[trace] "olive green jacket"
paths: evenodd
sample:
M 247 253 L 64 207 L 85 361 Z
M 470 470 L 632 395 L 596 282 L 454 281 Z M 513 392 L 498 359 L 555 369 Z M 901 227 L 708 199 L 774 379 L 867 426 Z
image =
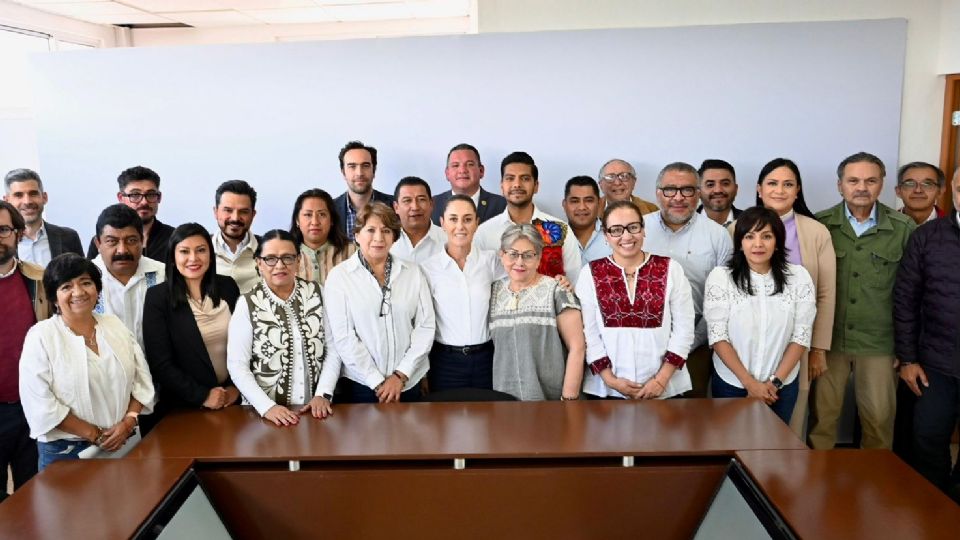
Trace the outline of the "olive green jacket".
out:
M 912 219 L 877 201 L 877 225 L 857 237 L 845 214 L 844 202 L 818 213 L 816 217 L 830 232 L 837 260 L 836 306 L 831 351 L 861 355 L 894 355 L 892 290 L 899 264 L 909 236 L 916 227 Z

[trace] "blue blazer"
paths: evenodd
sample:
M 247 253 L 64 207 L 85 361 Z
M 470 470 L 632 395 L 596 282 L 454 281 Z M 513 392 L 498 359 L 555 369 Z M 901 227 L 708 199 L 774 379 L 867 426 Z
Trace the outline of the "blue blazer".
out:
M 479 194 L 478 219 L 480 224 L 506 210 L 506 202 L 505 197 L 485 191 L 481 186 Z M 434 207 L 432 215 L 432 220 L 435 224 L 440 225 L 440 221 L 444 208 L 452 194 L 451 190 L 433 196 L 433 201 Z
M 334 200 L 335 211 L 337 212 L 341 229 L 349 239 L 353 237 L 347 230 L 347 214 L 348 194 L 345 192 Z M 393 208 L 393 204 L 394 200 L 393 196 L 374 190 L 373 193 L 372 201 L 382 202 Z

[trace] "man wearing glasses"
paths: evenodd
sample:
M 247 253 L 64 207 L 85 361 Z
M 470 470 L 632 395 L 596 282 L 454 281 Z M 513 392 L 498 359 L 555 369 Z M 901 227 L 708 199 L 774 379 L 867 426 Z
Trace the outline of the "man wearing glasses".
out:
M 119 188 L 117 195 L 118 202 L 127 206 L 136 211 L 143 224 L 143 254 L 152 259 L 163 262 L 167 260 L 167 243 L 174 230 L 172 226 L 160 222 L 156 217 L 162 196 L 159 190 L 160 184 L 160 178 L 158 174 L 149 168 L 141 166 L 135 166 L 122 171 L 117 179 Z M 91 259 L 96 258 L 98 251 L 92 238 L 87 251 L 87 257 Z
M 710 270 L 727 262 L 733 251 L 731 236 L 726 229 L 707 217 L 695 211 L 699 202 L 700 180 L 698 172 L 692 165 L 680 161 L 665 166 L 658 175 L 656 187 L 660 211 L 644 216 L 646 223 L 644 249 L 655 255 L 670 257 L 681 265 L 690 284 L 695 308 L 695 337 L 686 365 L 690 372 L 693 388 L 686 397 L 706 397 L 712 364 L 710 350 L 707 344 L 707 327 L 702 315 L 705 282 Z
M 637 177 L 634 167 L 627 161 L 615 158 L 608 161 L 601 168 L 598 177 L 599 185 L 605 196 L 600 199 L 598 214 L 602 215 L 608 201 L 613 202 L 624 200 L 632 200 L 644 215 L 658 210 L 657 205 L 632 194 L 636 183 Z
M 945 187 L 945 175 L 937 166 L 924 162 L 910 162 L 898 170 L 898 181 L 895 190 L 897 195 L 903 201 L 904 205 L 900 211 L 913 219 L 917 225 L 933 220 L 944 215 L 944 211 L 936 206 L 936 202 L 943 194 Z

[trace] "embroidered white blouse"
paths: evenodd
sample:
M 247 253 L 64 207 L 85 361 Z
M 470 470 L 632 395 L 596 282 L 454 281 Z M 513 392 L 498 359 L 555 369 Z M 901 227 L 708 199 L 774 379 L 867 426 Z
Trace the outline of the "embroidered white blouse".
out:
M 143 404 L 142 414 L 151 413 L 155 395 L 151 374 L 140 346 L 121 320 L 114 316 L 93 313 L 96 322 L 96 338 L 99 355 L 94 354 L 85 346 L 84 338 L 73 333 L 58 315 L 36 324 L 27 334 L 19 366 L 19 384 L 22 407 L 30 428 L 30 436 L 42 442 L 80 438 L 55 428 L 72 412 L 78 418 L 103 428 L 111 427 L 124 417 L 131 397 Z
M 747 370 L 757 381 L 768 381 L 775 372 L 789 343 L 793 342 L 809 348 L 812 332 L 812 326 L 816 313 L 816 295 L 809 273 L 800 265 L 788 264 L 787 280 L 782 294 L 771 295 L 775 288 L 772 273 L 760 274 L 750 271 L 751 285 L 755 294 L 749 295 L 737 288 L 733 281 L 730 269 L 725 266 L 715 268 L 707 277 L 704 296 L 704 317 L 707 322 L 709 342 L 711 346 L 720 341 L 729 341 Z M 714 352 L 713 363 L 718 376 L 725 382 L 739 388 L 744 386 Z M 800 367 L 799 362 L 783 382 L 788 385 L 796 379 Z

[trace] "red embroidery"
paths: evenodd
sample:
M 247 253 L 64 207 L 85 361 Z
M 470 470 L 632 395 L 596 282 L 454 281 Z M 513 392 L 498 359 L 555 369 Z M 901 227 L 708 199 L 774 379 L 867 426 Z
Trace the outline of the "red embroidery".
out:
M 610 358 L 605 356 L 589 364 L 589 368 L 594 375 L 599 375 L 604 369 L 613 367 Z
M 607 258 L 600 259 L 590 262 L 590 269 L 594 280 L 597 299 L 605 328 L 658 328 L 662 326 L 666 298 L 666 288 L 669 265 L 669 258 L 651 255 L 647 263 L 640 267 L 633 306 L 630 302 L 622 270 Z
M 674 365 L 677 369 L 681 369 L 685 363 L 685 359 L 682 357 L 670 351 L 667 351 L 663 359 L 664 362 Z
M 555 277 L 564 273 L 562 246 L 549 246 L 543 248 L 541 259 L 538 269 L 538 273 L 551 277 Z

